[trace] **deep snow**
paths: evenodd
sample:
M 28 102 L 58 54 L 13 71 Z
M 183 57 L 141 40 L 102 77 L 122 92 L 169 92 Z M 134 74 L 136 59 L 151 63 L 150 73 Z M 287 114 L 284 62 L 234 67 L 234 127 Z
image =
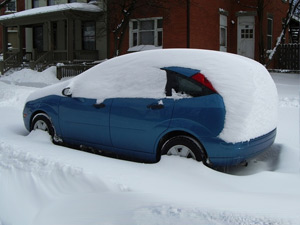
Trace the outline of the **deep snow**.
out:
M 51 69 L 43 73 L 22 71 L 0 79 L 0 225 L 39 225 L 43 224 L 56 225 L 70 224 L 74 225 L 97 224 L 136 225 L 171 224 L 208 225 L 231 224 L 283 224 L 300 224 L 300 169 L 299 116 L 300 74 L 272 74 L 279 93 L 279 113 L 278 134 L 274 145 L 265 153 L 250 161 L 248 167 L 225 168 L 225 172 L 213 171 L 202 164 L 189 159 L 164 156 L 158 164 L 144 164 L 105 157 L 53 145 L 45 132 L 35 131 L 29 134 L 24 127 L 22 119 L 22 111 L 25 100 L 29 94 L 43 86 L 57 82 Z

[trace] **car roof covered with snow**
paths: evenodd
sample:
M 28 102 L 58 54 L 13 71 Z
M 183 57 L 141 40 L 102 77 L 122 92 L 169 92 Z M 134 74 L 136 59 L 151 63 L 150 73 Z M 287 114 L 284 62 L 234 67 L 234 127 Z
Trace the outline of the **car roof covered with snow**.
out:
M 248 58 L 233 54 L 215 51 L 192 49 L 161 49 L 129 54 L 113 58 L 98 65 L 70 80 L 48 88 L 42 92 L 33 94 L 28 100 L 40 97 L 46 93 L 56 92 L 56 94 L 61 94 L 62 87 L 70 87 L 72 92 L 73 97 L 93 98 L 99 101 L 109 98 L 154 98 L 161 99 L 165 98 L 166 72 L 163 68 L 185 68 L 191 71 L 201 71 L 212 84 L 215 89 L 223 98 L 226 110 L 226 114 L 224 128 L 219 137 L 225 141 L 234 143 L 249 140 L 265 134 L 276 128 L 277 118 L 277 92 L 276 87 L 270 75 L 263 65 L 255 61 Z

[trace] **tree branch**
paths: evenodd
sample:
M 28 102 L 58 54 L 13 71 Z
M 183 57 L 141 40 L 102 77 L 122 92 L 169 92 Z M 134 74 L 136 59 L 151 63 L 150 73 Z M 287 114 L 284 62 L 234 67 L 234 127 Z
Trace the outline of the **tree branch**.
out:
M 4 0 L 0 2 L 0 9 L 6 6 L 11 0 Z

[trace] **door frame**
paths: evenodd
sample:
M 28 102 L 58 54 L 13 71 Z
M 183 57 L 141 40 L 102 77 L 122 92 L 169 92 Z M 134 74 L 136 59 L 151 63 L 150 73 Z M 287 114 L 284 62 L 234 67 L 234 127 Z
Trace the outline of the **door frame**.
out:
M 237 36 L 237 52 L 240 56 L 241 55 L 254 59 L 255 55 L 255 16 L 246 14 L 247 15 L 239 15 L 238 17 Z M 248 52 L 242 51 L 241 46 L 242 39 L 241 37 L 243 28 L 247 28 L 247 26 L 253 26 L 253 43 L 251 43 L 252 46 L 248 49 L 251 49 L 251 52 Z

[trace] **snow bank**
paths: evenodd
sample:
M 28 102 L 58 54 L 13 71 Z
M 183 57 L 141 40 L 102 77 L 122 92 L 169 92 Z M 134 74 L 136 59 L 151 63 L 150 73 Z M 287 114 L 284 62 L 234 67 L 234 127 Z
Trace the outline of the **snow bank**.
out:
M 19 86 L 40 87 L 44 87 L 53 84 L 58 83 L 59 81 L 56 77 L 56 67 L 52 66 L 42 72 L 38 72 L 30 69 L 23 69 L 19 71 L 17 71 L 7 76 L 2 76 L 0 77 L 0 81 L 10 84 L 19 85 Z
M 74 97 L 86 97 L 100 99 L 116 97 L 140 97 L 165 98 L 164 88 L 166 83 L 165 71 L 159 69 L 164 67 L 177 66 L 198 69 L 209 79 L 215 88 L 222 96 L 224 100 L 226 108 L 226 118 L 224 128 L 219 137 L 225 141 L 233 143 L 243 141 L 247 141 L 251 139 L 265 134 L 276 128 L 277 118 L 277 103 L 278 99 L 276 87 L 268 71 L 260 64 L 250 59 L 236 55 L 220 52 L 204 50 L 168 49 L 156 50 L 130 54 L 109 60 L 89 70 L 72 80 L 71 86 Z

